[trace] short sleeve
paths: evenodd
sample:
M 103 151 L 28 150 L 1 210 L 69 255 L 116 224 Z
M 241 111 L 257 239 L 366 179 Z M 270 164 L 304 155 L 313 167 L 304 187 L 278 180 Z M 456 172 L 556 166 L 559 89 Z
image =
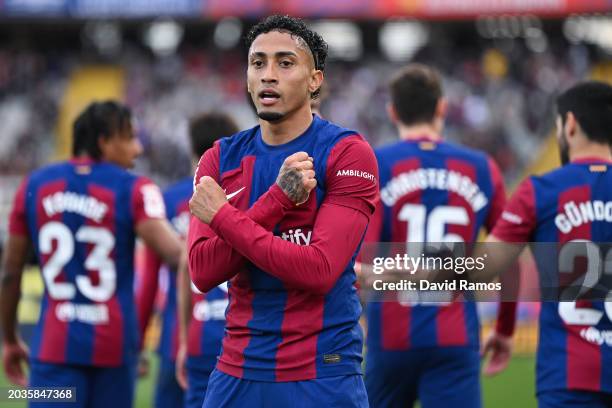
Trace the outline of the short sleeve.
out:
M 503 242 L 528 242 L 536 225 L 535 197 L 533 184 L 531 178 L 527 178 L 519 186 L 505 207 L 491 234 Z
M 373 151 L 369 144 L 359 135 L 352 135 L 341 140 L 331 149 L 328 159 L 326 174 L 326 184 L 327 191 L 326 202 L 352 208 L 361 211 L 369 218 L 374 211 L 378 197 L 378 168 L 376 159 Z
M 486 220 L 486 227 L 489 232 L 492 230 L 496 223 L 500 218 L 506 204 L 506 194 L 504 182 L 501 172 L 497 164 L 490 157 L 488 160 L 489 170 L 491 175 L 491 179 L 493 187 L 493 191 L 490 210 Z
M 17 190 L 16 194 L 14 198 L 13 205 L 9 218 L 8 230 L 10 235 L 27 236 L 28 234 L 26 207 L 26 197 L 28 181 L 26 177 L 21 183 Z
M 166 219 L 166 210 L 162 194 L 158 186 L 145 177 L 139 177 L 134 184 L 132 192 L 132 212 L 135 224 L 151 219 Z

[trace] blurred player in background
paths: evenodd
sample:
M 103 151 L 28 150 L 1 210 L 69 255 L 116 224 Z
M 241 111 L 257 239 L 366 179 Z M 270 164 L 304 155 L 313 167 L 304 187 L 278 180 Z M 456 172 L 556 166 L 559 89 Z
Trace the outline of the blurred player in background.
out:
M 2 266 L 3 270 L 0 291 L 1 320 L 4 337 L 2 348 L 4 369 L 10 381 L 21 386 L 42 387 L 76 387 L 76 403 L 47 403 L 54 407 L 131 407 L 133 399 L 134 372 L 137 353 L 137 330 L 133 288 L 133 259 L 135 239 L 137 234 L 170 265 L 177 265 L 181 251 L 180 241 L 166 220 L 163 200 L 157 186 L 146 179 L 127 172 L 143 149 L 134 134 L 130 110 L 116 101 L 91 103 L 75 120 L 73 128 L 73 159 L 44 167 L 34 172 L 23 181 L 16 195 L 10 218 L 9 234 Z M 29 384 L 22 365 L 28 358 L 28 351 L 16 331 L 16 316 L 23 268 L 31 245 L 35 248 L 45 288 L 39 320 L 31 346 Z
M 407 242 L 419 257 L 426 242 L 475 242 L 481 227 L 491 229 L 501 213 L 505 200 L 505 191 L 501 174 L 495 162 L 484 153 L 444 141 L 441 137 L 446 109 L 446 102 L 442 94 L 441 79 L 436 71 L 424 65 L 413 64 L 402 69 L 390 83 L 391 101 L 388 112 L 399 133 L 400 141 L 376 150 L 380 177 L 381 197 L 365 239 L 370 242 Z M 412 305 L 393 301 L 369 303 L 367 311 L 368 336 L 367 341 L 366 384 L 371 407 L 411 407 L 418 398 L 422 407 L 481 407 L 480 385 L 479 326 L 475 302 L 451 301 L 449 293 L 449 301 L 443 304 L 412 301 Z M 497 329 L 490 340 L 495 373 L 506 367 L 510 354 L 510 340 L 514 327 L 515 303 L 502 303 Z M 422 175 L 428 183 L 401 184 Z
M 205 292 L 228 280 L 230 301 L 222 353 L 210 378 L 204 407 L 259 407 L 318 406 L 367 407 L 367 398 L 361 374 L 362 333 L 358 321 L 361 309 L 354 285 L 353 261 L 364 235 L 377 195 L 377 172 L 375 158 L 368 143 L 356 132 L 339 127 L 312 114 L 309 100 L 317 97 L 323 78 L 327 47 L 320 35 L 308 29 L 301 20 L 285 16 L 271 16 L 254 26 L 247 37 L 248 55 L 247 84 L 259 118 L 258 126 L 222 140 L 204 154 L 196 173 L 196 190 L 189 205 L 193 215 L 189 233 L 189 263 L 192 279 L 200 290 Z
M 210 375 L 214 368 L 221 350 L 221 343 L 224 335 L 225 321 L 225 315 L 228 304 L 228 290 L 226 281 L 204 294 L 198 291 L 192 283 L 187 269 L 183 268 L 179 277 L 180 286 L 179 290 L 180 324 L 181 328 L 180 339 L 181 343 L 178 357 L 176 374 L 184 389 L 187 385 L 185 406 L 191 408 L 201 408 L 204 400 Z M 203 156 L 204 152 L 212 147 L 215 140 L 238 132 L 238 128 L 232 119 L 226 115 L 206 115 L 196 120 L 191 126 L 192 150 L 195 160 Z M 193 179 L 191 186 L 193 193 Z
M 557 102 L 557 135 L 563 166 L 542 176 L 530 176 L 522 182 L 510 200 L 487 242 L 492 243 L 521 243 L 517 245 L 489 245 L 485 247 L 489 260 L 483 274 L 469 274 L 480 281 L 487 274 L 491 276 L 504 270 L 506 265 L 517 257 L 526 242 L 547 242 L 563 244 L 574 241 L 595 243 L 587 255 L 587 263 L 599 274 L 609 275 L 612 271 L 611 253 L 608 244 L 612 239 L 612 86 L 605 83 L 592 81 L 578 84 L 560 95 Z M 599 408 L 612 406 L 612 309 L 609 302 L 583 300 L 575 302 L 542 301 L 540 316 L 536 387 L 539 407 L 544 408 L 586 407 Z M 533 253 L 541 275 L 557 267 L 555 259 L 537 254 L 537 243 Z M 567 268 L 570 273 L 578 258 L 557 266 Z M 577 244 L 570 244 L 565 246 L 571 253 Z M 561 282 L 560 271 L 555 270 L 555 279 Z M 575 258 L 583 257 L 584 253 L 574 253 Z
M 202 405 L 209 376 L 213 369 L 221 347 L 225 322 L 225 310 L 227 306 L 227 285 L 223 284 L 204 295 L 197 293 L 191 294 L 191 288 L 188 272 L 178 282 L 187 281 L 180 289 L 184 298 L 177 301 L 177 275 L 166 268 L 160 271 L 162 260 L 155 252 L 147 247 L 143 269 L 143 277 L 138 299 L 141 332 L 144 336 L 158 288 L 158 274 L 166 282 L 164 290 L 164 302 L 162 312 L 162 325 L 158 351 L 160 358 L 160 366 L 155 396 L 155 407 L 177 407 L 183 405 L 200 408 Z M 217 139 L 236 133 L 238 128 L 231 117 L 221 113 L 207 113 L 197 117 L 190 122 L 189 132 L 194 171 L 200 157 L 210 148 Z M 190 216 L 188 203 L 193 193 L 194 178 L 190 176 L 167 188 L 163 193 L 168 218 L 180 236 L 186 240 Z M 183 319 L 185 332 L 179 333 L 180 319 Z M 177 310 L 177 305 L 184 304 L 182 317 Z M 188 382 L 184 371 L 187 357 Z M 189 384 L 186 396 L 182 391 Z M 177 383 L 177 372 L 180 378 Z

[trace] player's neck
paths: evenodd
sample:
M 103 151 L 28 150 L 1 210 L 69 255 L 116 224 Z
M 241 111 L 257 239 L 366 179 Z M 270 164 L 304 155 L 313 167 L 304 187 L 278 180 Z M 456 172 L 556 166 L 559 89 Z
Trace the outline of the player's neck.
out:
M 441 140 L 442 138 L 440 134 L 433 125 L 429 124 L 423 124 L 408 126 L 404 125 L 400 123 L 397 127 L 400 139 L 403 140 L 416 140 L 425 138 L 426 139 L 437 141 Z
M 259 119 L 259 121 L 261 128 L 262 140 L 269 145 L 279 145 L 287 143 L 303 134 L 311 124 L 313 119 L 309 104 L 304 107 L 288 115 L 284 119 L 278 122 L 270 122 Z
M 587 159 L 593 159 L 605 161 L 612 161 L 612 153 L 611 149 L 608 145 L 596 143 L 589 143 L 584 145 L 577 149 L 573 149 L 570 153 L 570 161 L 582 160 Z
M 82 154 L 75 155 L 70 158 L 70 162 L 71 161 L 75 163 L 90 163 L 94 161 L 91 157 L 91 156 L 86 153 L 80 153 Z

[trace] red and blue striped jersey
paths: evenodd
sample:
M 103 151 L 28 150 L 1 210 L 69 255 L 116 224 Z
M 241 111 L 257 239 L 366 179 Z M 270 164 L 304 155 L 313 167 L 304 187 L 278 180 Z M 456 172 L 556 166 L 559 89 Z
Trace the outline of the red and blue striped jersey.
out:
M 400 141 L 375 150 L 379 166 L 381 197 L 374 217 L 369 227 L 366 240 L 370 242 L 410 242 L 411 247 L 428 242 L 475 242 L 481 227 L 491 230 L 505 203 L 505 191 L 501 174 L 496 164 L 484 153 L 447 142 L 421 139 Z M 441 305 L 423 302 L 385 302 L 368 302 L 367 312 L 368 330 L 368 350 L 405 350 L 422 347 L 465 346 L 477 346 L 479 342 L 479 324 L 475 303 L 456 301 Z
M 507 242 L 550 242 L 562 244 L 577 240 L 590 241 L 596 243 L 612 243 L 612 162 L 606 162 L 599 159 L 582 159 L 571 163 L 539 177 L 533 176 L 523 181 L 509 202 L 493 232 L 498 239 Z M 537 360 L 537 391 L 556 389 L 573 389 L 612 392 L 612 310 L 607 301 L 566 302 L 544 301 L 541 306 Z M 563 282 L 561 265 L 551 261 L 550 256 L 538 256 L 536 243 L 534 253 L 541 280 Z M 593 260 L 602 265 L 604 275 L 612 273 L 612 264 L 608 261 L 612 256 L 612 252 L 604 253 L 610 246 L 602 245 L 601 249 L 594 252 L 602 258 Z M 564 247 L 559 248 L 559 258 Z
M 191 362 L 197 364 L 198 368 L 203 370 L 210 371 L 214 368 L 221 350 L 222 340 L 223 340 L 226 320 L 225 314 L 229 303 L 228 296 L 228 284 L 224 283 L 204 294 L 198 291 L 194 290 L 192 294 L 192 314 L 188 330 L 188 343 L 187 354 Z M 193 285 L 191 289 L 196 289 Z
M 188 335 L 188 354 L 190 358 L 199 358 L 199 367 L 212 371 L 221 347 L 225 323 L 225 311 L 228 305 L 227 292 L 227 286 L 225 283 L 205 294 L 194 291 L 192 295 L 192 312 Z M 162 326 L 158 351 L 161 356 L 175 361 L 178 348 L 178 326 L 176 273 L 163 266 L 160 275 L 160 289 L 162 296 L 161 308 L 162 312 Z M 189 177 L 167 188 L 163 194 L 165 204 L 169 221 L 181 236 L 186 238 L 190 221 L 189 202 L 193 192 L 193 179 Z
M 144 220 L 165 218 L 164 204 L 158 187 L 145 178 L 136 176 L 121 168 L 109 163 L 77 159 L 71 161 L 50 165 L 34 172 L 24 180 L 17 193 L 8 228 L 11 234 L 29 236 L 34 245 L 45 287 L 39 319 L 31 346 L 32 358 L 45 362 L 102 366 L 119 366 L 136 355 L 138 337 L 134 299 L 134 260 L 135 226 Z
M 192 279 L 201 290 L 208 290 L 229 277 L 223 274 L 230 269 L 229 294 L 226 329 L 217 369 L 235 377 L 261 381 L 295 381 L 361 373 L 363 334 L 358 323 L 361 307 L 355 286 L 356 278 L 353 265 L 377 196 L 377 170 L 373 150 L 360 135 L 315 116 L 307 131 L 287 143 L 273 146 L 263 142 L 259 126 L 220 140 L 200 161 L 195 180 L 207 175 L 216 180 L 229 196 L 229 203 L 222 207 L 208 226 L 193 217 L 189 229 L 190 269 Z M 317 185 L 304 204 L 295 207 L 274 182 L 286 157 L 303 150 L 314 158 Z M 316 265 L 321 274 L 312 274 L 305 264 Z M 339 229 L 335 226 L 339 219 L 351 227 Z M 228 246 L 229 241 L 241 250 Z M 208 277 L 219 274 L 218 279 Z

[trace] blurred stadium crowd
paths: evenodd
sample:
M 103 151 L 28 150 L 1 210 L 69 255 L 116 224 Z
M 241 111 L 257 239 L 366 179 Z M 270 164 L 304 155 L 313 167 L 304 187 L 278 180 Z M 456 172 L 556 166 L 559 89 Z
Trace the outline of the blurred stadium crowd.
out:
M 481 39 L 473 24 L 429 24 L 429 39 L 411 55 L 411 60 L 431 64 L 441 71 L 450 108 L 444 136 L 470 146 L 484 149 L 497 160 L 508 182 L 514 182 L 538 153 L 542 142 L 552 129 L 554 96 L 569 85 L 586 76 L 595 68 L 610 61 L 610 55 L 584 44 L 567 42 L 560 23 L 549 26 L 548 41 L 539 45 L 513 38 Z M 239 45 L 230 50 L 206 45 L 194 38 L 171 54 L 160 55 L 129 41 L 111 59 L 125 74 L 125 100 L 132 108 L 138 121 L 138 134 L 146 150 L 137 168 L 163 186 L 189 173 L 190 167 L 186 134 L 188 119 L 200 112 L 219 109 L 232 113 L 242 128 L 256 123 L 245 92 L 245 54 Z M 0 50 L 0 120 L 3 125 L 0 135 L 0 183 L 4 191 L 0 203 L 0 219 L 5 220 L 12 193 L 20 176 L 32 169 L 55 159 L 55 137 L 61 100 L 74 69 L 89 64 L 109 63 L 108 56 L 96 54 L 78 44 L 54 50 L 15 41 Z M 361 57 L 355 60 L 336 58 L 329 62 L 326 74 L 328 88 L 321 109 L 324 117 L 360 132 L 375 146 L 393 139 L 395 135 L 384 108 L 388 100 L 386 87 L 391 74 L 406 61 L 391 61 L 379 51 L 366 47 Z M 0 224 L 0 243 L 7 227 Z M 366 45 L 369 34 L 366 29 L 362 34 Z
M 518 172 L 533 156 L 533 151 L 551 129 L 552 96 L 564 86 L 584 77 L 594 63 L 585 47 L 577 45 L 568 48 L 559 55 L 552 51 L 533 53 L 521 46 L 480 48 L 474 47 L 450 48 L 431 45 L 421 49 L 414 59 L 438 67 L 443 73 L 450 106 L 447 128 L 447 137 L 492 153 L 509 179 L 513 180 Z M 187 119 L 196 113 L 221 107 L 230 112 L 245 126 L 253 124 L 254 119 L 245 96 L 244 82 L 245 62 L 241 52 L 212 53 L 203 49 L 191 49 L 168 57 L 158 58 L 134 50 L 125 54 L 120 61 L 127 73 L 126 100 L 138 117 L 140 135 L 147 149 L 145 160 L 162 183 L 183 175 L 190 169 L 187 165 L 177 167 L 173 157 L 187 157 L 185 135 Z M 82 63 L 77 55 L 58 55 L 22 50 L 0 52 L 0 117 L 4 126 L 1 135 L 3 148 L 0 154 L 0 171 L 4 174 L 22 174 L 53 158 L 52 151 L 59 100 L 66 84 L 71 67 Z M 386 61 L 377 56 L 367 56 L 359 62 L 332 62 L 327 73 L 328 93 L 321 110 L 324 116 L 362 132 L 374 146 L 395 137 L 384 108 L 388 98 L 386 88 L 388 77 L 400 64 Z

